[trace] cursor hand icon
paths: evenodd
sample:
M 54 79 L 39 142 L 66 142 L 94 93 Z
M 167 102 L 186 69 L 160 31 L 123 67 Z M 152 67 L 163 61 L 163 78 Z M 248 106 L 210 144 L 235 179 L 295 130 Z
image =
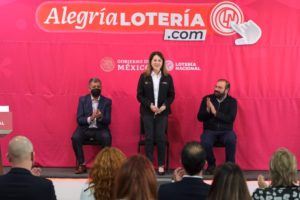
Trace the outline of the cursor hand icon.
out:
M 235 44 L 238 45 L 247 45 L 256 43 L 260 38 L 262 34 L 262 32 L 259 26 L 251 20 L 248 20 L 250 21 L 241 24 L 237 24 L 232 22 L 230 25 L 231 25 L 232 29 L 242 36 L 241 38 L 235 40 Z

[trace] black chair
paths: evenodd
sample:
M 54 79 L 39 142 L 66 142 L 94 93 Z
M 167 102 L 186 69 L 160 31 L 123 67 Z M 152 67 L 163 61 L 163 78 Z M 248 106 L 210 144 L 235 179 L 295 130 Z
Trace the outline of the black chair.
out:
M 216 140 L 216 141 L 213 146 L 214 147 L 220 148 L 224 148 L 225 146 L 225 144 L 219 140 Z
M 140 117 L 140 138 L 138 144 L 138 153 L 140 153 L 141 146 L 145 146 L 145 133 L 142 117 Z M 166 170 L 170 169 L 169 168 L 169 145 L 170 147 L 169 142 L 167 136 L 167 129 L 169 128 L 166 128 L 166 142 L 165 142 L 167 154 L 166 157 Z M 157 145 L 155 141 L 154 142 L 154 146 L 156 146 Z
M 214 144 L 213 143 L 213 147 L 218 148 L 225 148 L 225 144 L 221 141 L 220 140 L 216 140 Z M 207 168 L 204 172 L 205 175 L 213 175 L 215 171 L 215 168 Z
M 92 137 L 90 138 L 89 138 L 86 140 L 84 140 L 83 145 L 99 145 L 100 146 L 98 142 L 97 144 L 97 141 Z

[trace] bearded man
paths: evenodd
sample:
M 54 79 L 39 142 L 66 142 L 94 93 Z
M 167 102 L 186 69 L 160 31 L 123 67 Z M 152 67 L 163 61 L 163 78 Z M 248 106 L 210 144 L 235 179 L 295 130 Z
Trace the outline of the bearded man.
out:
M 216 162 L 213 151 L 213 147 L 215 143 L 220 143 L 225 146 L 226 158 L 226 162 L 230 162 L 235 163 L 236 141 L 236 135 L 233 129 L 233 124 L 236 116 L 237 110 L 237 102 L 235 98 L 229 96 L 230 85 L 229 81 L 223 79 L 219 79 L 215 86 L 214 93 L 209 95 L 205 96 L 202 100 L 199 111 L 197 116 L 199 121 L 203 122 L 203 132 L 201 136 L 201 144 L 204 148 L 207 156 L 207 160 L 208 166 L 205 173 L 208 174 L 213 174 L 214 170 L 216 166 Z

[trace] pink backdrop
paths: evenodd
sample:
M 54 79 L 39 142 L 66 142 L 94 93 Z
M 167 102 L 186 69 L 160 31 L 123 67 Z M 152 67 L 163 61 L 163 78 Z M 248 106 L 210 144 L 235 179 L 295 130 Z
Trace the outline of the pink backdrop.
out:
M 234 40 L 240 36 L 235 35 L 228 37 L 209 34 L 204 42 L 186 42 L 164 41 L 162 33 L 137 33 L 133 34 L 107 33 L 65 32 L 58 33 L 42 31 L 35 22 L 35 13 L 37 8 L 43 1 L 1 0 L 0 8 L 0 105 L 9 105 L 13 115 L 14 130 L 9 136 L 0 139 L 3 158 L 6 153 L 8 140 L 15 135 L 24 134 L 34 142 L 37 161 L 44 166 L 73 166 L 75 161 L 70 138 L 76 126 L 76 110 L 79 96 L 87 93 L 87 82 L 90 77 L 97 76 L 103 80 L 103 94 L 113 99 L 111 128 L 113 139 L 113 146 L 119 147 L 128 155 L 136 154 L 139 135 L 139 105 L 136 99 L 136 87 L 141 70 L 131 71 L 117 70 L 117 68 L 110 72 L 104 72 L 100 67 L 101 60 L 105 57 L 110 57 L 117 63 L 118 59 L 129 60 L 147 60 L 151 51 L 160 50 L 165 54 L 166 59 L 175 62 L 195 62 L 200 71 L 171 71 L 174 80 L 176 96 L 172 108 L 173 112 L 169 120 L 169 138 L 171 146 L 171 168 L 179 165 L 180 150 L 187 141 L 200 139 L 202 125 L 196 118 L 202 96 L 212 92 L 215 82 L 219 78 L 228 78 L 232 84 L 231 95 L 238 99 L 238 112 L 235 124 L 235 128 L 238 138 L 236 159 L 243 169 L 267 169 L 270 156 L 278 147 L 286 147 L 295 153 L 300 161 L 300 77 L 300 2 L 296 0 L 240 0 L 234 1 L 243 11 L 246 20 L 252 19 L 262 28 L 262 37 L 257 44 L 249 46 L 234 46 Z M 91 151 L 99 150 L 87 146 L 86 156 L 91 159 Z M 215 3 L 220 1 L 209 0 L 201 2 Z M 188 3 L 197 3 L 197 0 L 189 0 Z M 217 151 L 223 157 L 223 151 Z M 3 162 L 8 165 L 7 159 Z

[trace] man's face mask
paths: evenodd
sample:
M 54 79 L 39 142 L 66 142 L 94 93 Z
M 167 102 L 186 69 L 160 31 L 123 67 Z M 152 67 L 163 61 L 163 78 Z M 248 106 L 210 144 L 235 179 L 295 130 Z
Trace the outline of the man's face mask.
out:
M 98 98 L 100 96 L 101 92 L 102 91 L 98 88 L 95 88 L 91 90 L 91 94 L 94 98 Z

